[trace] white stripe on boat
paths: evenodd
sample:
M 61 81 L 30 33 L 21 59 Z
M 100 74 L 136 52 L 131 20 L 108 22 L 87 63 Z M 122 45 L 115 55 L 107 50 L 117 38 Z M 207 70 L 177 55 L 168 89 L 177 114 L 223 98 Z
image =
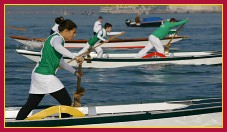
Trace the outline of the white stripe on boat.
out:
M 98 56 L 93 52 L 90 54 L 92 58 L 90 63 L 84 62 L 83 65 L 84 68 L 115 68 L 122 67 L 135 66 L 157 64 L 170 64 L 191 65 L 207 65 L 222 64 L 222 54 L 221 52 L 207 51 L 205 52 L 185 52 L 171 53 L 166 57 L 168 58 L 160 58 L 140 59 L 136 59 L 133 57 L 137 54 L 111 54 L 105 55 L 104 53 L 104 56 L 110 56 L 107 58 L 95 58 Z M 27 58 L 36 62 L 38 62 L 40 58 L 40 52 L 37 52 L 25 50 L 21 50 L 17 49 L 16 51 L 23 56 Z M 73 61 L 69 63 L 70 65 L 75 66 L 77 65 L 75 61 Z M 71 60 L 68 58 L 64 58 L 64 59 L 67 63 Z

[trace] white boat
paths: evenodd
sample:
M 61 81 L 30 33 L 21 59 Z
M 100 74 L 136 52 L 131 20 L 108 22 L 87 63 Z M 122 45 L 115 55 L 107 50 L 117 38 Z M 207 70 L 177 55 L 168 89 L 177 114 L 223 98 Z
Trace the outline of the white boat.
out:
M 59 106 L 47 107 L 40 107 L 32 111 L 26 120 L 15 120 L 16 115 L 21 107 L 5 107 L 5 127 L 9 128 L 10 127 L 90 127 L 144 127 L 197 127 L 216 127 L 223 128 L 222 98 L 205 98 L 203 99 L 195 99 L 183 100 L 159 102 L 142 102 L 129 104 L 107 105 L 96 105 L 80 107 Z M 58 118 L 62 113 L 68 113 L 74 116 L 73 117 L 63 118 Z
M 149 65 L 158 64 L 170 64 L 191 65 L 211 65 L 222 64 L 222 52 L 220 51 L 208 51 L 204 52 L 182 52 L 170 53 L 164 58 L 150 58 L 146 59 L 142 58 L 134 58 L 136 54 L 104 54 L 103 56 L 107 58 L 96 58 L 97 54 L 93 52 L 90 53 L 91 59 L 89 59 L 85 58 L 83 65 L 84 68 L 115 68 L 133 66 Z M 29 59 L 33 61 L 38 62 L 40 59 L 41 53 L 39 52 L 31 51 L 22 49 L 17 49 L 16 52 Z M 70 64 L 70 65 L 75 66 L 77 65 L 75 61 L 71 61 L 71 59 L 64 56 L 64 60 Z
M 132 39 L 120 39 L 112 40 L 109 42 L 103 45 L 102 46 L 102 47 L 109 48 L 144 48 L 148 41 L 148 39 L 146 38 L 136 38 Z M 22 36 L 9 36 L 13 39 L 27 46 L 34 48 L 41 48 L 44 43 L 45 39 L 43 38 L 30 38 Z M 87 42 L 87 40 L 73 40 L 71 41 L 66 41 L 65 46 L 67 48 L 83 48 Z M 188 37 L 184 36 L 176 36 L 176 38 L 175 36 L 171 42 L 174 43 Z M 165 45 L 169 42 L 172 37 L 165 37 L 161 42 Z

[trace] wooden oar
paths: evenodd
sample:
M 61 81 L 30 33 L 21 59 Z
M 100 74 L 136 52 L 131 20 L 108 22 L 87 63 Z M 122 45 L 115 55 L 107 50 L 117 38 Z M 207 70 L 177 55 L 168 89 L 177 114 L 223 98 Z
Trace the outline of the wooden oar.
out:
M 185 24 L 182 24 L 176 31 L 173 36 L 169 41 L 167 45 L 166 45 L 164 50 L 165 54 L 168 54 L 169 53 L 169 49 L 171 45 L 171 43 L 173 39 L 177 34 L 183 27 Z
M 82 55 L 90 53 L 90 51 L 91 51 L 100 46 L 106 43 L 107 42 L 103 42 L 93 47 L 89 50 L 81 54 L 80 56 L 82 56 Z M 108 40 L 110 41 L 115 39 L 124 34 L 125 33 L 121 33 L 121 34 L 115 36 L 111 36 Z
M 26 31 L 26 29 L 24 28 L 20 28 L 13 26 L 6 26 L 6 28 L 9 28 L 22 31 Z
M 80 99 L 82 95 L 83 96 L 85 92 L 85 89 L 81 87 L 81 77 L 77 76 L 77 89 L 75 93 L 74 94 L 74 100 L 73 107 L 81 107 L 81 103 Z M 96 48 L 96 47 L 100 46 L 106 42 L 103 42 L 94 47 L 90 50 L 90 49 L 87 51 L 79 55 L 80 57 L 85 54 L 89 54 L 89 53 L 91 50 Z M 112 40 L 124 34 L 125 33 L 122 33 L 120 34 L 112 37 L 108 40 Z M 78 72 L 81 73 L 82 71 L 82 65 L 81 63 L 78 67 Z M 73 59 L 68 62 L 69 63 L 75 59 Z
M 81 96 L 83 96 L 85 91 L 84 88 L 81 87 L 81 77 L 79 76 L 77 76 L 77 89 L 75 93 L 74 91 L 74 100 L 73 107 L 81 107 L 81 101 L 80 100 Z M 82 64 L 78 66 L 78 72 L 81 73 L 82 71 Z
M 80 54 L 79 57 L 80 57 L 86 54 L 90 54 L 90 50 L 91 51 L 100 46 L 106 43 L 107 42 L 103 42 L 95 46 L 90 49 L 89 49 L 86 51 Z M 109 41 L 115 39 L 124 34 L 125 33 L 121 33 L 121 34 L 114 36 L 113 36 L 108 39 Z M 71 59 L 71 60 L 66 63 L 69 63 L 71 62 L 75 59 Z

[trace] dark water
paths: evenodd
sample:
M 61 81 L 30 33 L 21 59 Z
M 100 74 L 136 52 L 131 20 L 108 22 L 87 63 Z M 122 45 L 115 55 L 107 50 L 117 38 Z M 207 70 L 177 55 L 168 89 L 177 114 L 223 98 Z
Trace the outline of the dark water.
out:
M 130 102 L 136 102 L 146 100 L 171 100 L 212 97 L 222 97 L 222 65 L 206 66 L 160 65 L 147 65 L 145 66 L 110 69 L 83 69 L 84 75 L 82 79 L 82 85 L 86 90 L 86 94 L 82 98 L 82 104 L 101 103 Z M 35 65 L 35 63 L 23 57 L 15 52 L 15 49 L 21 46 L 21 44 L 8 37 L 11 35 L 25 36 L 33 38 L 36 37 L 47 37 L 51 28 L 54 23 L 53 21 L 56 15 L 44 14 L 40 15 L 26 14 L 6 14 L 6 25 L 26 28 L 28 31 L 19 31 L 11 29 L 6 29 L 6 95 L 6 106 L 19 105 L 23 105 L 27 99 L 30 85 L 30 78 L 31 72 Z M 190 22 L 186 24 L 182 31 L 180 31 L 180 35 L 190 36 L 190 38 L 181 41 L 174 44 L 172 47 L 180 50 L 191 51 L 222 50 L 222 19 L 221 12 L 217 14 L 163 14 L 145 15 L 142 17 L 154 16 L 158 16 L 166 19 L 172 17 L 174 17 L 181 20 L 186 18 L 190 18 Z M 104 22 L 110 22 L 113 26 L 113 31 L 126 31 L 126 34 L 120 38 L 128 38 L 147 37 L 156 28 L 130 28 L 125 25 L 125 19 L 129 18 L 133 20 L 135 15 L 122 14 L 118 15 L 103 14 Z M 87 39 L 91 37 L 93 24 L 99 15 L 97 14 L 89 16 L 75 14 L 64 16 L 66 18 L 72 19 L 78 25 L 78 30 L 76 39 Z M 60 70 L 57 75 L 63 83 L 71 96 L 73 96 L 73 92 L 76 88 L 76 77 L 64 70 Z M 46 105 L 59 104 L 51 96 L 47 95 L 39 105 Z M 139 51 L 139 49 L 127 50 L 105 49 L 105 52 L 118 53 L 134 53 Z

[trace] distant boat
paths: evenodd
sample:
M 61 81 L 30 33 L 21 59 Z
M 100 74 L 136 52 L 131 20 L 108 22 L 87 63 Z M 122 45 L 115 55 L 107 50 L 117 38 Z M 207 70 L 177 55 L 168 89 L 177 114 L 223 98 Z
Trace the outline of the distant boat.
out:
M 125 22 L 128 27 L 159 27 L 162 23 L 163 19 L 159 17 L 153 17 L 143 18 L 143 19 L 140 23 L 140 20 L 137 16 L 136 20 L 138 21 L 133 22 L 129 19 L 126 19 Z

